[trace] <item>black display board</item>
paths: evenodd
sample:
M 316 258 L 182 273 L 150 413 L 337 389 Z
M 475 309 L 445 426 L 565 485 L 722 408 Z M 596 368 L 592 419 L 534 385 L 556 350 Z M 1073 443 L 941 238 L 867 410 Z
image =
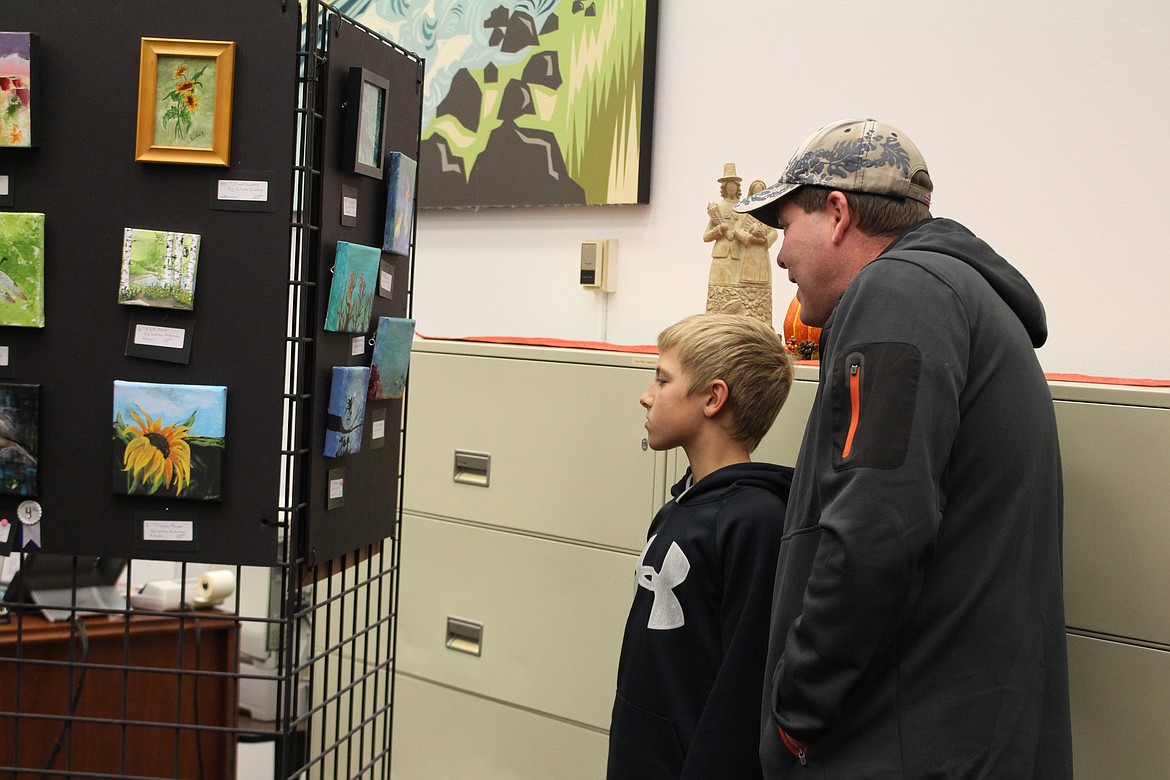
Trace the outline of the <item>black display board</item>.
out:
M 39 473 L 42 548 L 57 553 L 266 565 L 276 559 L 282 432 L 293 171 L 295 149 L 299 5 L 283 0 L 205 0 L 185 5 L 157 0 L 0 0 L 0 29 L 37 33 L 41 70 L 34 95 L 41 113 L 36 149 L 0 148 L 0 174 L 9 176 L 11 194 L 0 210 L 45 213 L 45 328 L 0 327 L 0 346 L 9 347 L 10 367 L 6 382 L 40 384 Z M 227 412 L 221 500 L 205 501 L 116 495 L 112 487 L 119 465 L 111 447 L 114 380 L 227 386 Z M 236 42 L 230 167 L 135 162 L 140 45 L 142 37 Z M 202 237 L 194 311 L 187 312 L 120 305 L 117 300 L 123 231 L 126 227 L 195 233 Z M 127 354 L 128 328 L 146 315 L 152 324 L 172 325 L 187 332 L 190 349 L 185 363 Z M 268 184 L 268 202 L 248 210 L 226 208 L 213 197 L 219 180 L 239 176 Z M 175 538 L 146 540 L 144 522 L 154 529 L 174 519 Z M 0 517 L 13 518 L 20 498 L 0 495 Z
M 323 456 L 327 409 L 333 366 L 369 366 L 375 325 L 380 316 L 405 317 L 409 307 L 410 257 L 384 252 L 380 256 L 386 273 L 392 275 L 391 297 L 375 295 L 370 332 L 364 335 L 323 330 L 332 277 L 333 258 L 339 241 L 380 248 L 383 243 L 387 197 L 388 164 L 381 179 L 355 172 L 346 150 L 348 121 L 356 109 L 349 88 L 351 68 L 361 68 L 388 82 L 384 153 L 398 151 L 417 161 L 423 73 L 423 62 L 340 15 L 329 16 L 326 66 L 323 77 L 324 129 L 321 153 L 320 227 L 312 388 L 313 404 L 307 493 L 309 521 L 305 557 L 309 565 L 330 560 L 391 536 L 397 514 L 402 399 L 367 401 L 361 452 L 331 459 Z M 376 446 L 374 426 L 381 420 L 383 446 Z M 343 488 L 339 502 L 336 489 Z

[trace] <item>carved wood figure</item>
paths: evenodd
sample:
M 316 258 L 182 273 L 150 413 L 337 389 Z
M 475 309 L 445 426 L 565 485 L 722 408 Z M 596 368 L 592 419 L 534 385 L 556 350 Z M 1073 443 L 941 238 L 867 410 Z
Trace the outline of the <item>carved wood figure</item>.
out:
M 778 232 L 749 216 L 736 213 L 733 208 L 741 197 L 740 182 L 733 163 L 725 163 L 723 176 L 718 179 L 722 201 L 707 204 L 708 222 L 704 237 L 704 242 L 714 242 L 708 285 L 706 310 L 710 312 L 746 314 L 771 325 L 772 317 L 771 268 L 768 250 L 778 237 Z M 767 186 L 757 179 L 749 189 L 752 194 Z

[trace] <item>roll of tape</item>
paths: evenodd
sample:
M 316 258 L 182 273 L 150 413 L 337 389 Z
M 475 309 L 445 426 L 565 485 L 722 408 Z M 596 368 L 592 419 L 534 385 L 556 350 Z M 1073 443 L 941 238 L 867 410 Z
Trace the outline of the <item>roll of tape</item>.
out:
M 235 588 L 235 574 L 229 570 L 216 570 L 207 572 L 201 575 L 199 581 L 199 600 L 205 603 L 221 601 L 231 595 Z

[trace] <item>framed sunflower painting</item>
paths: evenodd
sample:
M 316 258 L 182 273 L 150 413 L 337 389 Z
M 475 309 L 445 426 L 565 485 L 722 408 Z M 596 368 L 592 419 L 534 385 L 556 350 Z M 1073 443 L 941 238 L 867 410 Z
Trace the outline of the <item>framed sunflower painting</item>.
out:
M 229 166 L 230 135 L 235 55 L 235 43 L 230 41 L 204 41 L 177 39 L 142 38 L 141 47 L 136 161 Z
M 219 386 L 144 383 L 115 380 L 114 385 L 113 438 L 114 443 L 113 464 L 114 490 L 115 494 L 203 500 L 221 499 L 222 468 L 225 448 L 226 406 L 227 387 Z

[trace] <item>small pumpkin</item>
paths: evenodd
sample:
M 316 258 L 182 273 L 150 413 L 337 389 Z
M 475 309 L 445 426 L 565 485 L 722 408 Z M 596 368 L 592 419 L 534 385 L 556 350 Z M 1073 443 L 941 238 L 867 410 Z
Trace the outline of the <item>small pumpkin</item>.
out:
M 783 332 L 786 348 L 800 360 L 819 360 L 819 346 L 821 335 L 821 328 L 808 326 L 800 318 L 801 307 L 798 299 L 794 296 L 789 306 L 784 319 Z

